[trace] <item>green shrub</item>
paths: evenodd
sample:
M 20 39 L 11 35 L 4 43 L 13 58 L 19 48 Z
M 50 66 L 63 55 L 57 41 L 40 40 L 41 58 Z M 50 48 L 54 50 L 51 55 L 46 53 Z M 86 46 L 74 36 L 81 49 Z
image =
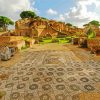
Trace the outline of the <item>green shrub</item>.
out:
M 52 43 L 58 43 L 59 41 L 59 39 L 55 38 L 53 38 L 52 41 Z
M 25 46 L 21 47 L 21 50 L 27 49 L 28 47 L 29 46 Z
M 43 42 L 43 38 L 39 38 L 39 40 L 38 38 L 39 42 Z
M 67 40 L 68 43 L 72 41 L 72 38 L 70 37 L 66 37 L 65 40 Z

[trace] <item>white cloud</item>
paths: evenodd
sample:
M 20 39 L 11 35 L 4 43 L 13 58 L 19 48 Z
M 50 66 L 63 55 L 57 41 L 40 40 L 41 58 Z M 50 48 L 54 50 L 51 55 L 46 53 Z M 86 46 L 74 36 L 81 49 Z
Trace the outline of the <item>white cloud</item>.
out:
M 96 13 L 98 12 L 93 11 L 89 11 L 88 6 L 92 6 L 90 7 L 94 6 L 92 4 L 96 5 L 95 6 L 95 9 L 99 9 L 100 3 L 100 1 L 98 0 L 76 0 L 76 6 L 72 7 L 69 12 L 66 13 L 61 16 L 60 14 L 58 20 L 69 22 L 70 22 L 76 25 L 81 26 L 86 23 L 92 20 L 99 20 L 100 19 L 99 15 L 100 17 L 100 14 Z
M 60 13 L 59 18 L 61 21 L 65 21 L 65 18 L 63 14 L 61 14 Z
M 6 16 L 12 18 L 14 20 L 16 20 L 20 18 L 19 14 L 20 14 L 21 11 L 26 10 L 33 10 L 37 12 L 38 10 L 32 7 L 33 4 L 34 6 L 34 0 L 0 0 L 0 16 Z
M 50 8 L 49 10 L 48 8 L 47 14 L 50 15 L 57 15 L 58 14 L 57 11 L 54 10 Z

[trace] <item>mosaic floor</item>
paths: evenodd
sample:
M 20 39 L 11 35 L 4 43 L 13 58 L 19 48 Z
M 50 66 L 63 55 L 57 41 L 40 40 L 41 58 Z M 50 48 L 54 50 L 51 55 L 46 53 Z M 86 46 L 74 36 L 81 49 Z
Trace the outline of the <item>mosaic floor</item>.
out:
M 24 59 L 20 62 L 10 68 L 5 68 L 1 66 L 0 69 L 0 74 L 4 74 L 9 76 L 0 79 L 0 91 L 5 91 L 6 93 L 6 95 L 1 99 L 4 100 L 72 100 L 72 98 L 71 97 L 76 94 L 82 92 L 100 92 L 100 62 L 96 62 L 92 60 L 86 61 L 84 62 L 82 61 L 71 51 L 70 50 L 66 52 L 67 51 L 48 50 L 44 51 L 40 51 L 28 52 Z

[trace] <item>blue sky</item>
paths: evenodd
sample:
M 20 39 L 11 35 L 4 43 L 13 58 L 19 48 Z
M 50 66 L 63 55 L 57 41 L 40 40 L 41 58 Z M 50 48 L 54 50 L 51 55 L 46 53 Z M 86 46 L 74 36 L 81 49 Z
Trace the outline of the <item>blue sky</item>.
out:
M 99 22 L 100 18 L 100 9 L 99 11 L 100 4 L 100 0 L 35 0 L 35 2 L 34 7 L 38 9 L 39 11 L 38 15 L 41 16 L 51 19 L 53 19 L 63 21 L 67 23 L 68 22 L 81 27 L 83 25 L 86 23 L 87 23 L 92 20 L 98 20 Z
M 46 11 L 50 8 L 54 9 L 55 10 L 60 14 L 60 13 L 64 14 L 62 13 L 69 12 L 67 11 L 71 9 L 70 8 L 74 6 L 75 3 L 74 0 L 36 0 L 35 2 L 35 6 L 33 7 L 35 7 L 40 11 L 39 15 L 42 16 L 50 18 L 54 17 L 55 16 L 51 16 L 46 13 Z M 67 2 L 66 3 L 66 1 L 67 1 Z
M 81 27 L 85 24 L 92 20 L 96 20 L 100 21 L 100 0 L 0 0 L 0 15 L 2 16 L 6 16 L 10 18 L 15 21 L 19 19 L 20 19 L 20 14 L 24 9 L 24 11 L 27 10 L 31 10 L 37 13 L 37 15 L 48 18 L 49 19 L 54 19 L 60 21 L 62 21 L 68 23 L 72 23 L 74 25 Z

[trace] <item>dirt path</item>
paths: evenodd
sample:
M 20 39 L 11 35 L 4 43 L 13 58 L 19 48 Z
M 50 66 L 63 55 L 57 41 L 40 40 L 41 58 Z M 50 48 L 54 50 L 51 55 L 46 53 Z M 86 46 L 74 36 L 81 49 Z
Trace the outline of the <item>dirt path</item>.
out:
M 14 57 L 11 57 L 13 58 L 8 61 L 0 61 L 0 67 L 4 67 L 8 68 L 19 62 L 23 59 L 24 59 L 25 56 L 30 52 L 37 51 L 50 50 L 67 50 L 69 49 L 65 47 L 60 44 L 47 44 L 43 45 L 39 44 L 36 44 L 32 47 L 34 48 L 24 50 L 20 52 L 17 53 L 17 55 L 16 53 Z
M 34 48 L 24 50 L 24 51 L 19 52 L 13 57 L 11 57 L 13 58 L 8 61 L 0 61 L 0 66 L 6 67 L 10 67 L 19 62 L 23 59 L 24 59 L 24 57 L 28 54 L 26 53 L 36 51 L 51 50 L 57 50 L 66 51 L 66 53 L 68 49 L 69 50 L 73 52 L 77 57 L 83 61 L 89 60 L 93 60 L 92 59 L 98 62 L 100 62 L 100 55 L 98 56 L 91 54 L 90 51 L 89 51 L 85 49 L 78 48 L 77 46 L 74 46 L 70 44 L 63 45 L 65 44 L 60 44 L 52 43 L 54 44 L 50 43 L 52 44 L 42 44 L 44 45 L 40 44 L 36 44 L 32 47 Z

